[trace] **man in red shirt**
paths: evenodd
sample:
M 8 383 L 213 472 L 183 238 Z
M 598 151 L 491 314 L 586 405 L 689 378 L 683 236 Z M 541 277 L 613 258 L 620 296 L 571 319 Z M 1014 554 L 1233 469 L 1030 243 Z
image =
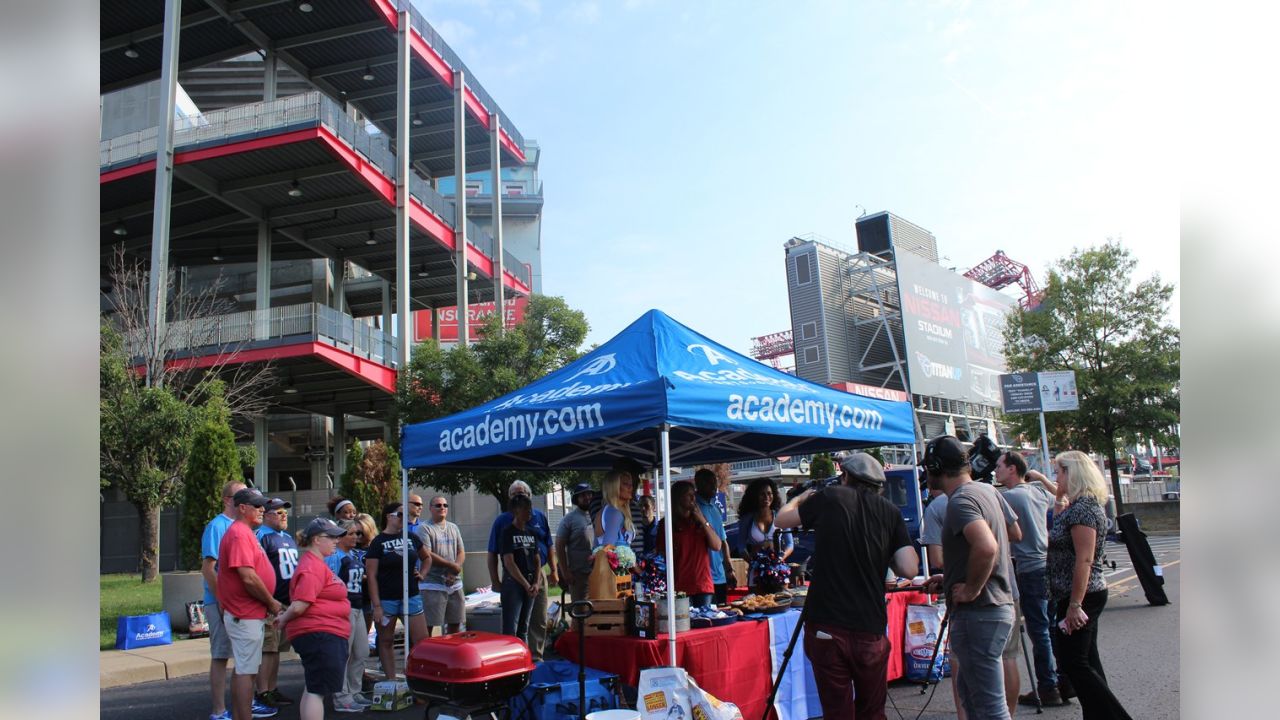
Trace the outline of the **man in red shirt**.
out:
M 247 488 L 239 491 L 233 497 L 236 520 L 227 531 L 219 547 L 217 588 L 218 604 L 223 613 L 224 627 L 230 640 L 235 667 L 232 683 L 232 716 L 234 720 L 248 720 L 252 717 L 269 717 L 275 714 L 274 709 L 253 705 L 254 679 L 261 662 L 265 622 L 283 609 L 280 602 L 273 597 L 276 580 L 274 571 L 254 532 L 262 524 L 267 500 L 257 490 Z

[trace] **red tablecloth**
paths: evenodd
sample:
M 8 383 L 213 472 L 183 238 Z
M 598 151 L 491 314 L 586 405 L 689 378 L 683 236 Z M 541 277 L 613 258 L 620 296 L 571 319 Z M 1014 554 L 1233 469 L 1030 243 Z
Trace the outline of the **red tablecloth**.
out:
M 770 660 L 768 627 L 765 623 L 748 620 L 722 627 L 693 630 L 677 636 L 677 664 L 687 670 L 703 689 L 720 699 L 735 702 L 746 718 L 760 718 L 772 686 L 774 669 Z M 590 637 L 586 639 L 584 665 L 619 675 L 622 682 L 633 687 L 638 685 L 640 670 L 646 667 L 666 666 L 668 659 L 667 636 L 661 634 L 655 641 L 629 637 Z M 892 643 L 886 680 L 898 679 L 904 674 L 903 653 L 906 607 L 910 604 L 927 603 L 928 596 L 917 591 L 886 594 L 888 621 L 887 636 Z M 577 663 L 579 641 L 575 631 L 564 632 L 554 648 L 564 658 Z M 803 658 L 792 656 L 792 662 L 805 662 Z
M 692 630 L 677 635 L 677 665 L 688 671 L 702 689 L 719 699 L 735 702 L 745 717 L 760 718 L 772 686 L 772 672 L 768 649 L 768 628 L 765 622 L 744 621 L 721 627 Z M 668 665 L 668 636 L 660 634 L 657 639 L 647 640 L 629 637 L 587 637 L 584 665 L 619 675 L 622 682 L 633 687 L 638 685 L 640 669 Z M 557 641 L 555 649 L 562 657 L 577 663 L 579 641 L 575 631 L 567 631 Z
M 904 666 L 903 653 L 905 638 L 905 623 L 907 606 L 911 604 L 927 604 L 930 596 L 920 592 L 898 592 L 886 594 L 886 608 L 888 619 L 887 635 L 891 644 L 891 648 L 887 670 L 887 680 L 891 681 L 901 678 L 904 674 Z

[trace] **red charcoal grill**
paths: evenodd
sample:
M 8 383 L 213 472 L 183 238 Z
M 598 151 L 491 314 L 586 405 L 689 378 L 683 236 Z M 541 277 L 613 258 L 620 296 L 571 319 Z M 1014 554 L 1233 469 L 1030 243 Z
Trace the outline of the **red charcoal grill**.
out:
M 450 706 L 461 718 L 474 713 L 497 712 L 499 717 L 505 716 L 508 702 L 527 687 L 534 666 L 527 646 L 515 637 L 484 632 L 470 631 L 421 641 L 412 649 L 405 675 L 411 692 L 428 703 L 428 716 L 445 708 L 432 706 Z

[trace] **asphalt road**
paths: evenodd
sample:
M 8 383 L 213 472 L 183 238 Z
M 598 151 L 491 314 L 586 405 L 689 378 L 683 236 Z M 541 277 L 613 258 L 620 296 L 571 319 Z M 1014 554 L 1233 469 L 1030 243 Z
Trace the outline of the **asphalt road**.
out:
M 1148 605 L 1131 567 L 1124 545 L 1108 545 L 1108 558 L 1116 563 L 1116 569 L 1107 573 L 1112 595 L 1101 620 L 1100 652 L 1112 689 L 1134 717 L 1178 718 L 1179 714 L 1179 609 L 1180 539 L 1176 536 L 1152 536 L 1150 542 L 1165 571 L 1165 591 L 1172 604 L 1158 608 Z M 208 687 L 205 675 L 110 689 L 101 692 L 100 715 L 105 720 L 205 720 L 209 714 Z M 920 720 L 934 720 L 956 717 L 949 678 L 940 683 L 932 696 L 919 694 L 919 687 L 898 681 L 890 686 L 888 717 L 914 720 L 923 708 Z M 425 715 L 422 706 L 415 706 L 397 713 L 335 714 L 330 708 L 325 717 L 355 717 L 419 720 Z M 279 686 L 288 692 L 298 692 L 303 683 L 301 664 L 292 661 L 281 666 Z M 1054 720 L 1081 717 L 1079 704 L 1044 709 L 1043 719 Z M 295 706 L 281 709 L 279 720 L 296 720 L 299 714 Z M 1019 707 L 1018 717 L 1036 716 L 1034 707 Z M 1023 692 L 1030 687 L 1023 668 Z

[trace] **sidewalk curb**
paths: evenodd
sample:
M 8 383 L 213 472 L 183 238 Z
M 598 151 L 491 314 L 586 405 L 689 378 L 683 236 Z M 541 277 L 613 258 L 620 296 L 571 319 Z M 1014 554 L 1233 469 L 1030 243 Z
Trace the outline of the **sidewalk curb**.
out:
M 100 651 L 100 687 L 104 689 L 209 673 L 210 654 L 208 637 L 188 640 L 179 640 L 170 645 L 157 646 L 130 650 L 110 650 Z M 300 659 L 294 651 L 287 651 L 281 654 L 282 663 Z M 234 667 L 234 660 L 228 660 L 228 667 Z

